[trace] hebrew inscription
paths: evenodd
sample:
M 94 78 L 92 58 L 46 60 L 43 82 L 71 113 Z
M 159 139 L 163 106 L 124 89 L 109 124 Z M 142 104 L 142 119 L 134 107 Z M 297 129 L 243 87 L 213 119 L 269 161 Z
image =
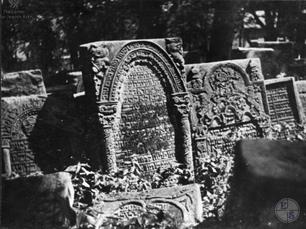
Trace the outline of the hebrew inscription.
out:
M 1 117 L 2 127 L 1 131 L 2 135 L 2 148 L 8 148 L 10 151 L 10 156 L 12 171 L 21 175 L 27 175 L 33 172 L 39 171 L 40 169 L 35 162 L 35 156 L 30 146 L 29 137 L 32 132 L 35 125 L 38 113 L 44 105 L 45 98 L 40 98 L 36 96 L 28 96 L 26 97 L 10 97 L 2 99 L 2 108 Z
M 167 99 L 162 85 L 153 69 L 150 68 L 146 65 L 138 65 L 132 68 L 127 78 L 127 82 L 124 87 L 120 126 L 118 131 L 116 141 L 116 160 L 119 168 L 125 167 L 125 162 L 134 154 L 136 154 L 136 158 L 142 169 L 147 174 L 151 174 L 159 167 L 164 168 L 169 166 L 175 160 L 174 131 L 172 124 L 170 123 L 169 116 L 167 109 Z
M 280 123 L 285 122 L 289 124 L 294 125 L 295 123 L 300 121 L 297 99 L 295 94 L 294 83 L 292 78 L 285 78 L 283 79 L 274 79 L 265 81 L 267 96 L 268 103 L 269 107 L 269 112 L 271 119 L 272 123 Z

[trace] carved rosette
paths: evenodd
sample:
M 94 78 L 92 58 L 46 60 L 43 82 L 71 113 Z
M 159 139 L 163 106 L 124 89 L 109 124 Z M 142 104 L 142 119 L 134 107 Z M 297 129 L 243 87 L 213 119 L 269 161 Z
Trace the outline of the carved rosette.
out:
M 93 73 L 93 78 L 95 86 L 95 93 L 97 98 L 99 98 L 100 92 L 100 88 L 107 70 L 110 62 L 109 57 L 109 51 L 106 45 L 102 44 L 98 45 L 91 45 L 89 49 L 89 52 L 91 56 L 91 69 Z
M 114 140 L 114 132 L 113 128 L 114 126 L 118 103 L 116 102 L 108 102 L 106 103 L 98 103 L 99 113 L 99 120 L 103 127 L 104 135 L 104 147 L 107 163 L 107 170 L 109 173 L 117 170 L 116 159 L 114 152 L 113 154 L 115 141 Z

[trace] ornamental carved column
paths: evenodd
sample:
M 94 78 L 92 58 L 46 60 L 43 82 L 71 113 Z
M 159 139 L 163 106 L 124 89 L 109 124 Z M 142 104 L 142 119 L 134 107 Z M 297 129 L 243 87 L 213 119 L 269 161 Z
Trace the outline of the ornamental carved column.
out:
M 99 120 L 103 128 L 104 134 L 104 151 L 105 155 L 101 155 L 105 157 L 106 159 L 107 172 L 109 173 L 118 171 L 117 170 L 116 160 L 116 156 L 114 152 L 114 143 L 115 145 L 114 136 L 114 130 L 113 130 L 115 122 L 117 109 L 117 102 L 107 102 L 103 103 L 99 103 L 97 104 L 99 108 Z
M 191 179 L 193 179 L 194 175 L 194 167 L 193 163 L 192 146 L 191 133 L 189 117 L 190 105 L 190 100 L 189 96 L 187 92 L 181 92 L 183 93 L 178 93 L 172 94 L 172 97 L 177 114 L 177 119 L 181 136 L 181 141 L 178 142 L 178 146 L 180 150 L 181 148 L 183 153 L 184 159 L 184 164 L 186 164 L 187 168 L 191 170 L 192 175 Z

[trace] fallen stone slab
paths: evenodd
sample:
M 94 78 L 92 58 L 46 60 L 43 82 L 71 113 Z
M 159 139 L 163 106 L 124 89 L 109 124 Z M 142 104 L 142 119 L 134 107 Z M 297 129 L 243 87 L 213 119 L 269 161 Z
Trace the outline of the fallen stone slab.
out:
M 202 221 L 202 204 L 200 190 L 198 184 L 193 184 L 189 185 L 166 188 L 155 189 L 143 192 L 135 192 L 107 195 L 102 204 L 94 207 L 99 211 L 104 213 L 100 217 L 106 220 L 110 217 L 125 221 L 138 217 L 144 213 L 150 213 L 155 215 L 162 214 L 166 214 L 170 216 L 170 218 L 174 219 L 177 227 L 190 226 L 194 225 Z M 104 222 L 102 219 L 101 223 L 102 227 Z
M 36 70 L 30 70 L 22 71 L 7 73 L 3 75 L 2 83 L 1 87 L 2 97 L 15 96 L 36 95 L 46 95 L 46 89 L 43 80 L 42 74 L 40 70 L 38 69 L 34 69 Z

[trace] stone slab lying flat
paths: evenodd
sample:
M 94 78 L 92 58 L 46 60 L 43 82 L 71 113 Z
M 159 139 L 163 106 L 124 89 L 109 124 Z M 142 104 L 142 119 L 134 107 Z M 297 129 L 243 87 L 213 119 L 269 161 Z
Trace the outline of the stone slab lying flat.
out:
M 46 93 L 46 89 L 43 80 L 42 74 L 40 70 L 36 69 L 37 70 L 31 70 L 15 72 L 7 73 L 3 75 L 2 83 L 1 88 L 2 93 L 2 97 L 12 96 L 37 95 L 45 95 Z
M 179 225 L 193 225 L 202 221 L 202 204 L 199 186 L 195 184 L 190 185 L 156 189 L 144 192 L 125 193 L 113 195 L 109 195 L 104 199 L 102 204 L 98 207 L 104 214 L 122 219 L 123 220 L 127 220 L 140 215 L 145 212 L 152 212 L 157 214 L 161 211 L 168 214 L 174 218 Z

